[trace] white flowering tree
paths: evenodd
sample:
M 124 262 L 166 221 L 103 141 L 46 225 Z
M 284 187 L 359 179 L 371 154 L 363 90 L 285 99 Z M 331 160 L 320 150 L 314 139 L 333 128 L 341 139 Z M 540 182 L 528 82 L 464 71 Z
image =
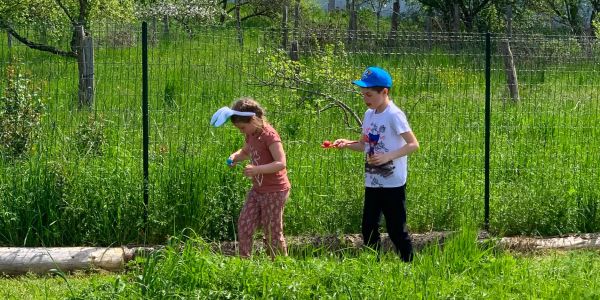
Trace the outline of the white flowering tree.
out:
M 218 0 L 159 0 L 145 3 L 141 3 L 136 12 L 139 18 L 144 19 L 161 19 L 166 21 L 173 20 L 182 25 L 186 30 L 191 31 L 193 25 L 208 25 L 216 23 L 218 18 L 225 13 L 219 5 L 222 2 Z

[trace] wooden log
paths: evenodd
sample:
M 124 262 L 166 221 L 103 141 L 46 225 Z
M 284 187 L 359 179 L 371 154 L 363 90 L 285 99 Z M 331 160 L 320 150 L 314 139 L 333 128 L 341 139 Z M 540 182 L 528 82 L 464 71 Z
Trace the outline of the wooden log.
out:
M 121 247 L 108 248 L 92 247 L 39 248 L 31 248 L 7 247 L 5 248 L 0 248 L 0 274 L 15 275 L 24 274 L 29 272 L 39 274 L 47 273 L 49 270 L 54 269 L 64 272 L 69 272 L 77 270 L 97 269 L 101 269 L 109 271 L 117 271 L 122 270 L 126 262 L 133 258 L 135 250 Z
M 560 250 L 593 249 L 600 249 L 600 234 L 579 234 L 581 235 L 576 235 L 560 237 L 548 237 L 544 238 L 524 237 L 504 237 L 498 241 L 498 245 L 505 249 L 508 249 L 518 251 L 524 251 L 547 250 L 551 249 Z

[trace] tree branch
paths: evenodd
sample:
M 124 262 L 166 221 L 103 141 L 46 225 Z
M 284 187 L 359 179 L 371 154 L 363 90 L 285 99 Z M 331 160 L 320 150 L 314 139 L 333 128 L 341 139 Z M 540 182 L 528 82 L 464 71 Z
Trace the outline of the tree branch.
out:
M 69 12 L 66 7 L 62 4 L 61 0 L 55 0 L 55 1 L 63 11 L 68 18 L 70 20 L 71 24 L 75 24 L 75 20 L 73 18 L 69 13 Z
M 269 12 L 265 10 L 263 11 L 255 12 L 246 16 L 245 15 L 242 19 L 241 17 L 241 21 L 243 21 L 250 18 L 254 17 L 263 16 L 268 16 L 267 12 Z
M 0 27 L 5 29 L 9 33 L 22 43 L 26 45 L 27 47 L 38 50 L 48 52 L 62 56 L 76 58 L 76 52 L 66 51 L 62 50 L 49 45 L 38 43 L 31 41 L 25 37 L 22 36 L 18 33 L 10 26 L 0 19 Z
M 296 86 L 290 84 L 269 82 L 258 78 L 250 74 L 252 76 L 258 81 L 257 85 L 282 88 L 299 91 L 318 96 L 325 98 L 330 103 L 326 106 L 318 111 L 322 112 L 326 110 L 335 106 L 341 109 L 345 116 L 345 121 L 348 126 L 351 126 L 347 116 L 350 115 L 356 124 L 360 127 L 362 126 L 362 122 L 360 118 L 351 108 L 341 101 L 334 97 L 328 94 L 310 89 L 306 89 Z M 280 79 L 283 77 L 276 77 Z

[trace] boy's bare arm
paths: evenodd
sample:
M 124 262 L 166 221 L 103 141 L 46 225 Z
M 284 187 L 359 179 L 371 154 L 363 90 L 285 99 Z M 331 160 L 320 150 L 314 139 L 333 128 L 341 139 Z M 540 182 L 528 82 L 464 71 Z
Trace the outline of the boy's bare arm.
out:
M 338 139 L 334 141 L 333 146 L 337 148 L 344 149 L 346 148 L 354 151 L 363 152 L 364 150 L 365 144 L 362 140 L 355 141 L 344 139 Z

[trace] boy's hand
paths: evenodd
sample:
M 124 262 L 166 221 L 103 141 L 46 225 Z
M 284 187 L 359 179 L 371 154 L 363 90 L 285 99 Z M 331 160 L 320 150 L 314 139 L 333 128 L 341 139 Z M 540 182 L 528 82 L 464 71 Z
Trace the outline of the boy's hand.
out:
M 243 172 L 244 176 L 249 177 L 253 177 L 260 174 L 259 170 L 256 166 L 249 164 L 247 165 L 246 165 Z
M 345 148 L 349 145 L 352 144 L 356 143 L 355 142 L 345 139 L 338 139 L 333 142 L 332 147 L 337 148 Z
M 377 166 L 382 165 L 392 160 L 390 156 L 384 153 L 377 153 L 379 154 L 375 154 L 368 156 L 367 160 L 368 164 Z

